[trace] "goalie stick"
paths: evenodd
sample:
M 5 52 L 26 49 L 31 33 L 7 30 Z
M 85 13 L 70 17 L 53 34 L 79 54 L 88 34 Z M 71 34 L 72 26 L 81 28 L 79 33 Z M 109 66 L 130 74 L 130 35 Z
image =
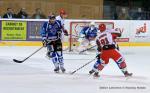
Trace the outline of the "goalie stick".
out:
M 76 72 L 81 69 L 95 60 L 96 58 L 93 59 L 83 65 L 77 69 L 71 72 L 70 74 L 72 75 Z
M 70 34 L 67 35 L 73 36 L 79 38 L 84 38 L 86 37 L 81 37 L 76 35 Z
M 91 46 L 91 47 L 81 51 L 78 53 L 80 54 L 84 52 L 93 48 L 97 46 L 98 45 L 93 45 L 95 46 Z
M 14 62 L 18 63 L 22 63 L 28 59 L 36 53 L 43 48 L 43 46 L 41 47 L 31 54 L 29 56 L 22 60 L 13 59 Z

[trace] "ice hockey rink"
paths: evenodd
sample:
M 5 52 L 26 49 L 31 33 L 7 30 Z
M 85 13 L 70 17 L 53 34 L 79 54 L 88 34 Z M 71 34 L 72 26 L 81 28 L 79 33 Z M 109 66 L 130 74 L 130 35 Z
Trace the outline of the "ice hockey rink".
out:
M 125 78 L 115 63 L 111 60 L 110 61 L 110 62 L 103 70 L 100 74 L 102 76 L 99 78 L 93 78 L 93 76 L 88 75 L 88 71 L 91 70 L 92 66 L 94 63 L 94 61 L 90 64 L 75 73 L 76 74 L 70 75 L 69 73 L 75 70 L 81 66 L 94 58 L 96 54 L 92 52 L 88 55 L 70 54 L 64 53 L 64 59 L 66 70 L 66 74 L 57 74 L 53 72 L 53 66 L 52 62 L 45 57 L 46 48 L 45 50 L 43 47 L 43 49 L 24 62 L 22 63 L 14 63 L 12 60 L 13 58 L 21 60 L 23 59 L 32 53 L 40 47 L 28 47 L 6 46 L 1 46 L 0 49 L 0 93 L 150 93 L 150 63 L 149 59 L 150 55 L 150 47 L 122 47 L 120 48 L 121 52 L 123 55 L 125 57 L 129 72 L 133 72 L 133 77 L 129 78 Z

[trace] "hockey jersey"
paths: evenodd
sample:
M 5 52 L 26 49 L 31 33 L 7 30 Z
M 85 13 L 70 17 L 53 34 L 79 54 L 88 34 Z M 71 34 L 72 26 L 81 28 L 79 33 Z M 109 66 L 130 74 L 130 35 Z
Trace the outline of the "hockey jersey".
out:
M 56 15 L 56 20 L 59 20 L 60 21 L 62 26 L 64 26 L 64 21 L 65 21 L 59 14 L 57 17 Z
M 92 30 L 91 27 L 87 26 L 85 27 L 81 30 L 80 34 L 81 36 L 81 34 L 85 36 L 86 39 L 95 38 L 97 35 L 98 30 L 95 26 Z
M 116 42 L 113 40 L 116 39 L 118 37 L 122 36 L 121 35 L 119 31 L 115 31 L 114 29 L 108 29 L 99 34 L 96 40 L 98 41 L 96 42 L 99 42 L 100 47 L 102 47 L 106 45 L 113 45 L 114 44 L 115 46 Z
M 42 38 L 46 39 L 53 40 L 60 38 L 60 34 L 62 33 L 62 26 L 60 21 L 58 20 L 57 19 L 54 23 L 46 22 L 44 23 L 41 30 L 41 34 Z

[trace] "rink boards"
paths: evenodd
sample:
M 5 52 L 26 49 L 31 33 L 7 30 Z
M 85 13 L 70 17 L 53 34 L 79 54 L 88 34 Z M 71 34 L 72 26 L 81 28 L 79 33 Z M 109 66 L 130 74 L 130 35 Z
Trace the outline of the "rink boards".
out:
M 72 47 L 72 46 L 75 42 L 77 47 L 79 42 L 78 42 L 76 37 L 73 37 L 73 35 L 75 36 L 79 36 L 79 33 L 84 26 L 89 24 L 92 21 L 93 21 L 97 24 L 96 25 L 97 28 L 100 23 L 104 23 L 106 24 L 108 28 L 112 28 L 117 29 L 122 32 L 122 36 L 117 40 L 120 46 L 150 46 L 150 21 L 146 20 L 85 20 L 72 19 L 68 19 L 66 20 L 65 21 L 65 30 L 66 28 L 70 35 L 71 36 L 65 36 L 64 39 L 63 46 L 66 47 Z M 0 19 L 0 46 L 40 46 L 42 45 L 41 41 L 40 30 L 43 24 L 43 22 L 47 21 L 47 19 L 37 19 L 39 20 L 33 19 Z
M 42 43 L 39 41 L 13 41 L 15 42 L 11 41 L 1 41 L 0 44 L 0 46 L 42 46 Z M 150 46 L 150 43 L 148 42 L 119 42 L 119 44 L 118 42 L 119 46 Z M 68 47 L 69 46 L 69 42 L 64 42 L 63 45 L 64 47 Z

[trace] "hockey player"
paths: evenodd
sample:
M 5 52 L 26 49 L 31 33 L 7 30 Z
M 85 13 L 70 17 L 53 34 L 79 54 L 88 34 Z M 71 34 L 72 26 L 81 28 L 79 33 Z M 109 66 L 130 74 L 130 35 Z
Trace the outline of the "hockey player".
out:
M 67 17 L 67 14 L 64 9 L 62 9 L 59 11 L 59 15 L 57 17 L 56 15 L 56 20 L 57 20 L 61 21 L 61 25 L 64 25 L 65 18 Z
M 50 58 L 52 58 L 52 61 L 55 67 L 54 71 L 57 73 L 58 73 L 61 68 L 61 70 L 64 74 L 65 71 L 63 59 L 62 47 L 61 36 L 63 28 L 60 21 L 59 21 L 55 19 L 55 15 L 50 15 L 49 17 L 49 21 L 44 23 L 43 27 L 42 28 L 41 34 L 43 42 L 43 46 L 46 47 L 47 47 L 48 53 L 47 51 L 47 56 Z
M 65 29 L 64 24 L 65 19 L 67 16 L 67 14 L 64 9 L 62 9 L 59 11 L 59 15 L 57 17 L 56 15 L 56 20 L 59 20 L 60 21 L 63 28 L 63 34 L 67 36 L 68 36 L 68 31 Z
M 125 77 L 130 76 L 132 76 L 132 73 L 129 73 L 127 70 L 127 68 L 125 60 L 123 57 L 116 48 L 115 43 L 113 39 L 113 38 L 121 36 L 121 32 L 114 31 L 116 32 L 113 31 L 115 30 L 106 30 L 106 25 L 104 24 L 100 24 L 99 27 L 100 32 L 101 32 L 98 36 L 96 40 L 98 48 L 99 48 L 101 53 L 100 52 L 100 56 L 99 54 L 100 61 L 98 65 L 96 65 L 96 68 L 99 70 L 95 70 L 94 76 L 98 77 L 99 75 L 98 76 L 98 71 L 102 71 L 102 70 L 109 62 L 110 57 L 112 59 L 116 62 L 118 66 L 125 76 Z
M 83 27 L 83 28 L 79 34 L 80 39 L 79 37 L 78 41 L 80 42 L 79 48 L 78 46 L 78 51 L 82 51 L 86 49 L 86 47 L 87 49 L 89 45 L 93 45 L 91 46 L 97 45 L 95 43 L 95 39 L 97 35 L 98 30 L 95 26 L 95 22 L 92 22 L 88 25 L 90 26 L 87 26 Z
M 90 75 L 94 73 L 95 72 L 97 72 L 97 73 L 93 74 L 96 75 L 98 75 L 98 69 L 98 65 L 101 64 L 100 53 L 101 55 L 101 48 L 99 47 L 97 47 L 97 51 L 96 56 L 97 60 L 94 64 L 92 70 L 89 71 L 89 73 Z M 121 36 L 121 34 L 118 36 L 118 31 L 120 30 L 116 29 L 109 29 L 105 28 L 110 31 L 111 31 L 111 33 L 113 37 L 112 38 L 116 47 L 116 48 L 119 52 L 119 47 L 116 41 L 117 37 L 119 37 Z M 98 44 L 98 41 L 96 41 L 96 44 Z M 99 29 L 100 29 L 100 28 L 99 27 Z

